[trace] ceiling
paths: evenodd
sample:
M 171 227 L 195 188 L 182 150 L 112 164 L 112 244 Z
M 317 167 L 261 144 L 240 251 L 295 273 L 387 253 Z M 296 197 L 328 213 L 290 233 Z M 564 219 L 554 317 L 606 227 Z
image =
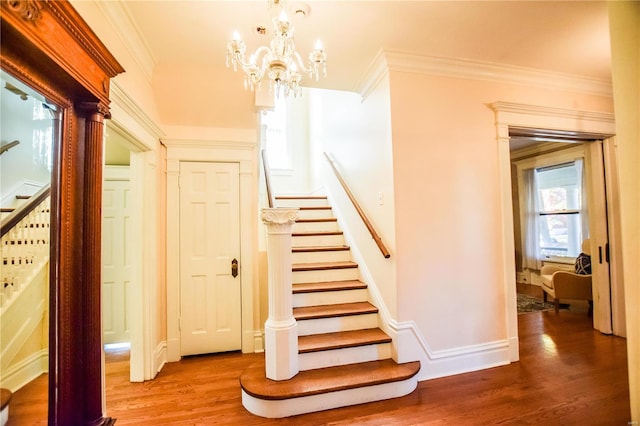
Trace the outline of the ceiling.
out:
M 375 1 L 334 1 L 316 0 L 307 2 L 311 12 L 305 17 L 294 17 L 297 50 L 305 57 L 318 39 L 322 40 L 328 59 L 328 76 L 317 83 L 305 79 L 302 85 L 343 90 L 355 90 L 363 79 L 372 61 L 381 49 L 436 57 L 459 58 L 545 70 L 610 81 L 610 58 L 607 4 L 599 1 Z M 189 64 L 206 67 L 225 67 L 226 43 L 237 29 L 246 43 L 248 54 L 261 44 L 268 44 L 269 37 L 255 35 L 255 28 L 261 25 L 272 30 L 266 1 L 169 1 L 165 0 L 145 1 L 128 0 L 122 3 L 144 39 L 156 65 Z M 242 86 L 242 77 L 237 75 L 237 84 Z

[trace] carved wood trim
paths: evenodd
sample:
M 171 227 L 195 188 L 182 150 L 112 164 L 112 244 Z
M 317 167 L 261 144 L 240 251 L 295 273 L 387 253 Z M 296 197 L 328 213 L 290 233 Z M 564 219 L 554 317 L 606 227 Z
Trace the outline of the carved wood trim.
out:
M 1 2 L 3 26 L 7 24 L 17 31 L 31 43 L 40 49 L 77 82 L 99 99 L 108 104 L 110 79 L 124 70 L 68 1 L 56 0 L 44 0 L 40 1 L 26 0 L 5 0 Z M 98 67 L 86 67 L 86 63 L 94 63 Z
M 17 14 L 23 19 L 27 21 L 35 21 L 41 17 L 40 10 L 42 9 L 42 5 L 40 2 L 33 0 L 8 0 L 7 3 L 9 8 Z
M 115 421 L 102 415 L 102 377 L 100 307 L 100 250 L 102 147 L 104 119 L 109 117 L 109 82 L 122 68 L 68 2 L 64 0 L 3 0 L 0 4 L 0 65 L 2 69 L 36 90 L 61 108 L 56 119 L 60 121 L 60 131 L 54 135 L 53 167 L 51 187 L 51 238 L 49 360 L 49 408 L 48 423 L 52 425 L 110 425 Z

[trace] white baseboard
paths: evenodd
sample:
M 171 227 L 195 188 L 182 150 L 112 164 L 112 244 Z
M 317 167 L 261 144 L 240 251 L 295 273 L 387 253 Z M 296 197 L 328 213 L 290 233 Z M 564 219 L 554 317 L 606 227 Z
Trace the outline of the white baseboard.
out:
M 417 376 L 420 381 L 486 369 L 511 363 L 511 359 L 513 348 L 507 340 L 503 340 L 436 351 L 432 350 L 413 321 L 399 323 L 392 321 L 390 325 L 395 331 L 395 336 L 397 340 L 398 354 L 397 362 L 402 363 L 417 360 L 421 360 L 421 369 Z
M 48 349 L 42 349 L 19 362 L 8 367 L 2 374 L 2 386 L 12 392 L 15 392 L 41 375 L 48 372 L 48 364 L 49 358 L 48 353 Z
M 265 349 L 264 344 L 264 330 L 254 331 L 254 342 L 253 349 L 254 353 L 263 353 Z
M 152 371 L 154 372 L 154 376 L 161 371 L 161 370 L 167 362 L 167 345 L 166 341 L 161 341 L 158 345 L 154 351 L 152 363 L 153 361 Z

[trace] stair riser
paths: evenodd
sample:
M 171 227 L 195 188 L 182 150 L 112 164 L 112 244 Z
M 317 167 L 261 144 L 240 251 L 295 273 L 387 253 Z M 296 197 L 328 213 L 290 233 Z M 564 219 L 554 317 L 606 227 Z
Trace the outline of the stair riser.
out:
M 359 277 L 358 268 L 348 268 L 346 269 L 335 269 L 311 271 L 294 271 L 292 274 L 292 280 L 293 284 L 301 283 L 322 282 L 336 281 L 357 280 Z
M 280 208 L 285 207 L 306 207 L 325 206 L 329 205 L 327 199 L 280 199 L 276 198 L 275 203 L 276 207 Z
M 341 233 L 337 235 L 327 235 L 297 236 L 292 236 L 292 247 L 301 247 L 324 246 L 333 246 L 344 245 L 344 237 Z
M 366 314 L 315 319 L 303 320 L 297 320 L 298 335 L 303 336 L 315 334 L 365 329 L 374 328 L 378 327 L 378 316 L 376 312 L 371 314 Z
M 279 418 L 348 406 L 374 401 L 379 401 L 407 395 L 415 390 L 418 381 L 415 376 L 406 380 L 333 392 L 286 400 L 262 400 L 249 395 L 242 391 L 242 405 L 250 412 L 256 415 L 269 418 Z
M 331 209 L 313 209 L 309 210 L 305 209 L 306 210 L 298 210 L 298 219 L 319 219 L 330 218 L 334 217 Z
M 336 304 L 362 302 L 367 301 L 368 293 L 366 289 L 355 289 L 353 290 L 333 291 L 309 293 L 299 293 L 293 295 L 293 307 L 299 307 L 325 305 Z
M 296 222 L 293 226 L 293 232 L 312 232 L 335 231 L 339 230 L 338 225 L 336 221 L 319 221 L 317 222 Z
M 292 264 L 301 263 L 315 263 L 334 262 L 351 261 L 351 254 L 349 250 L 336 250 L 334 251 L 325 251 L 303 252 L 296 252 L 292 253 Z
M 391 343 L 384 343 L 378 344 L 314 352 L 299 354 L 299 370 L 303 371 L 340 365 L 345 365 L 391 358 Z

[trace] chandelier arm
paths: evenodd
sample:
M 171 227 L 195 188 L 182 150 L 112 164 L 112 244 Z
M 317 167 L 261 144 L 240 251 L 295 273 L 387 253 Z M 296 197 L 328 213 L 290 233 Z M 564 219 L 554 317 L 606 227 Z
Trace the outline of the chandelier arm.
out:
M 297 51 L 295 51 L 292 55 L 296 62 L 299 69 L 300 70 L 305 73 L 310 73 L 314 72 L 314 71 L 313 67 L 306 67 L 304 61 Z
M 252 62 L 251 61 L 245 62 L 245 56 L 239 52 L 234 52 L 233 57 L 236 62 L 243 68 L 246 68 L 254 66 L 258 63 L 258 61 Z M 249 57 L 257 60 L 261 55 L 265 55 L 269 53 L 270 49 L 265 46 L 261 46 Z

